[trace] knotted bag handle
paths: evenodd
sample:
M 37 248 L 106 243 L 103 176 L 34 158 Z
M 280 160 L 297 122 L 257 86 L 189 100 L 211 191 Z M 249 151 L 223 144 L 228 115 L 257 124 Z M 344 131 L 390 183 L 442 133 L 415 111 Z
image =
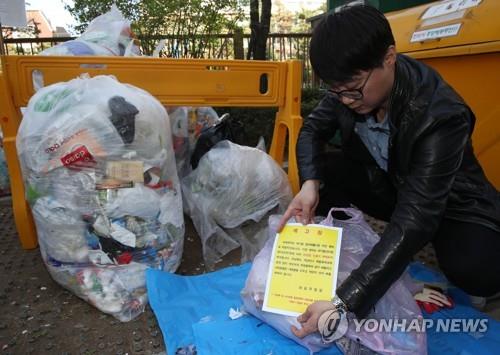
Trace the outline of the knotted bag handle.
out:
M 359 223 L 359 222 L 364 220 L 362 212 L 356 209 L 352 208 L 337 208 L 333 207 L 335 208 L 331 208 L 324 222 L 329 225 L 333 225 L 335 220 L 336 221 L 340 221 L 344 223 Z M 346 220 L 341 220 L 333 218 L 332 213 L 332 212 L 340 211 L 351 217 L 350 219 Z

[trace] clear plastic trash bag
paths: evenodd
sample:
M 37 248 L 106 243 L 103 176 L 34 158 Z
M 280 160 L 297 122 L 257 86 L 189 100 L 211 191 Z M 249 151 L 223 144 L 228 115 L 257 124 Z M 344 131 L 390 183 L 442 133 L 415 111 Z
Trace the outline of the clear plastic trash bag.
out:
M 237 247 L 242 246 L 242 262 L 251 260 L 261 248 L 267 238 L 267 216 L 271 213 L 278 213 L 285 210 L 292 197 L 291 189 L 286 174 L 269 155 L 255 148 L 242 146 L 226 141 L 221 141 L 202 157 L 197 168 L 182 180 L 184 205 L 202 241 L 204 258 L 207 266 L 211 268 L 218 259 Z
M 269 220 L 269 238 L 264 247 L 255 258 L 244 288 L 241 293 L 246 311 L 272 326 L 285 336 L 304 346 L 312 352 L 316 352 L 330 345 L 323 344 L 320 336 L 317 332 L 300 339 L 294 336 L 290 329 L 291 325 L 300 326 L 296 318 L 262 311 L 262 307 L 273 245 L 280 216 L 272 216 Z M 379 237 L 364 220 L 362 212 L 355 209 L 331 209 L 338 211 L 343 211 L 352 218 L 345 220 L 336 220 L 330 215 L 319 224 L 343 228 L 339 267 L 338 280 L 339 285 L 345 280 L 352 270 L 356 269 L 379 239 Z M 367 332 L 362 326 L 360 331 L 356 332 L 356 327 L 351 315 L 349 325 L 346 335 L 338 341 L 341 349 L 354 348 L 348 341 L 355 342 L 363 347 L 380 354 L 427 354 L 426 334 L 422 332 Z M 405 319 L 410 320 L 422 318 L 421 312 L 414 299 L 411 290 L 415 288 L 409 276 L 406 272 L 391 286 L 384 296 L 380 299 L 366 319 Z
M 54 279 L 103 311 L 111 314 L 123 321 L 132 319 L 142 311 L 147 301 L 144 269 L 148 267 L 174 272 L 180 263 L 183 248 L 184 224 L 180 183 L 177 175 L 168 116 L 163 106 L 150 94 L 133 86 L 120 83 L 112 76 L 83 77 L 52 85 L 39 90 L 30 100 L 23 117 L 17 137 L 17 148 L 28 200 L 32 209 L 43 259 Z
M 93 19 L 89 24 L 86 30 L 79 38 L 62 43 L 44 50 L 39 55 L 83 56 L 131 56 L 140 55 L 139 47 L 135 45 L 130 21 L 125 18 L 115 5 L 112 5 L 110 11 Z
M 61 43 L 46 49 L 39 53 L 39 55 L 48 56 L 141 56 L 140 49 L 135 40 L 130 21 L 124 18 L 122 14 L 114 4 L 108 12 L 93 19 L 88 26 L 86 30 L 79 38 Z M 32 78 L 35 91 L 37 91 L 44 86 L 43 74 L 39 71 L 35 70 Z

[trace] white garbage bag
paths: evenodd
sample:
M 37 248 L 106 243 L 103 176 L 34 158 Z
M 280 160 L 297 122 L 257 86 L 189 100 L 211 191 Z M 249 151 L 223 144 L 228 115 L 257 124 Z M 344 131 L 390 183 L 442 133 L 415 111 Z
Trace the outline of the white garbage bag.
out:
M 28 200 L 32 206 L 42 256 L 54 279 L 103 311 L 111 314 L 123 321 L 132 319 L 142 311 L 147 301 L 144 269 L 150 267 L 172 272 L 176 270 L 181 261 L 184 233 L 183 211 L 180 185 L 177 175 L 168 115 L 162 105 L 148 93 L 131 85 L 122 84 L 110 76 L 83 77 L 43 88 L 31 98 L 20 126 L 17 139 L 17 148 Z
M 207 266 L 211 268 L 219 258 L 238 247 L 242 247 L 242 262 L 251 260 L 262 247 L 267 237 L 267 215 L 285 210 L 292 198 L 291 189 L 286 174 L 270 156 L 255 148 L 242 146 L 226 141 L 221 141 L 202 157 L 197 168 L 182 180 L 182 186 L 185 209 L 192 219 L 195 227 L 202 241 L 204 258 Z
M 79 38 L 62 43 L 44 50 L 39 55 L 83 56 L 129 56 L 140 55 L 139 47 L 135 45 L 134 38 L 129 21 L 125 18 L 115 5 L 112 5 L 110 11 L 93 19 L 88 26 L 85 32 Z
M 135 37 L 131 29 L 131 25 L 130 21 L 126 19 L 114 4 L 108 12 L 93 19 L 88 26 L 85 32 L 78 38 L 74 40 L 67 41 L 46 49 L 39 53 L 39 55 L 48 56 L 141 56 L 140 49 L 136 42 Z M 44 86 L 43 73 L 35 69 L 32 80 L 35 91 L 37 91 Z

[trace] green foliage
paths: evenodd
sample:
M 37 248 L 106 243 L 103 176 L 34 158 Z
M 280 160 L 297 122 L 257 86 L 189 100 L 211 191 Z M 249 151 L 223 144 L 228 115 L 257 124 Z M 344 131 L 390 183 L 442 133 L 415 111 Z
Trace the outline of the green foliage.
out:
M 311 31 L 311 25 L 307 20 L 307 19 L 326 12 L 326 2 L 321 6 L 315 9 L 302 8 L 297 11 L 293 12 L 288 9 L 286 2 L 286 0 L 275 0 L 273 5 L 276 9 L 271 20 L 271 33 L 303 33 Z
M 272 108 L 259 109 L 253 108 L 233 108 L 216 108 L 217 114 L 229 113 L 233 120 L 241 122 L 245 130 L 245 134 L 246 138 L 245 145 L 252 146 L 256 146 L 260 136 L 263 136 L 265 140 L 267 148 L 269 149 L 271 142 L 274 126 L 275 116 L 278 109 Z M 317 89 L 303 89 L 302 92 L 301 113 L 302 117 L 307 117 L 324 95 L 324 91 Z
M 201 57 L 209 40 L 209 35 L 227 33 L 232 31 L 236 25 L 243 17 L 243 5 L 249 0 L 172 0 L 166 1 L 153 0 L 74 0 L 73 5 L 65 5 L 66 8 L 80 24 L 75 29 L 80 32 L 84 31 L 92 19 L 108 11 L 114 2 L 127 19 L 132 20 L 132 29 L 140 37 L 144 54 L 151 55 L 160 37 L 171 35 L 171 36 L 191 38 L 198 36 L 206 36 L 206 40 L 192 41 L 194 48 L 190 48 L 190 52 L 193 57 Z
M 272 136 L 274 125 L 274 121 L 277 109 L 273 108 L 240 108 L 230 107 L 228 108 L 216 108 L 216 110 L 219 114 L 228 113 L 230 114 L 231 119 L 237 122 L 241 122 L 244 128 L 244 132 L 245 138 L 244 145 L 252 146 L 256 146 L 260 137 L 263 136 L 267 146 L 269 148 Z
M 302 8 L 299 12 L 295 14 L 295 19 L 294 24 L 292 28 L 292 32 L 311 32 L 311 23 L 306 20 L 310 18 L 324 13 L 327 11 L 326 1 L 323 5 L 318 8 L 314 9 L 308 9 Z
M 318 104 L 325 94 L 325 90 L 317 88 L 307 88 L 302 90 L 301 113 L 302 117 L 307 117 Z

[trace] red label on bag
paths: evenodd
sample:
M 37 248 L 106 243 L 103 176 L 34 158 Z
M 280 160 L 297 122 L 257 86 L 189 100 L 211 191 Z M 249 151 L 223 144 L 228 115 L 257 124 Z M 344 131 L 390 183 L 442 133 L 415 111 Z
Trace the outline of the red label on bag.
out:
M 118 264 L 129 264 L 132 260 L 132 254 L 129 252 L 124 252 L 116 257 Z
M 71 169 L 90 168 L 94 167 L 96 163 L 92 155 L 88 150 L 86 146 L 81 146 L 60 158 L 63 165 Z

